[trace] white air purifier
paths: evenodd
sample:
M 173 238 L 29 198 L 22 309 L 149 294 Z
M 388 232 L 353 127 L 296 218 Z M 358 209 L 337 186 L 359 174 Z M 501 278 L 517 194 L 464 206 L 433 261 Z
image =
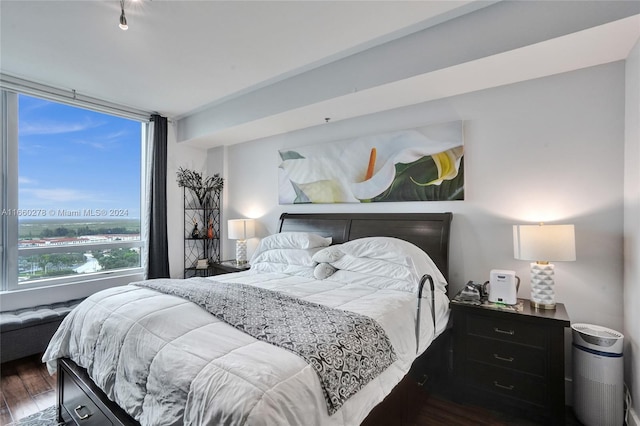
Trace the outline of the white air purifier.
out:
M 624 336 L 619 332 L 600 326 L 588 324 L 573 324 L 572 328 L 573 342 L 572 348 L 573 362 L 573 398 L 574 410 L 577 418 L 584 426 L 622 426 L 624 422 L 623 346 Z

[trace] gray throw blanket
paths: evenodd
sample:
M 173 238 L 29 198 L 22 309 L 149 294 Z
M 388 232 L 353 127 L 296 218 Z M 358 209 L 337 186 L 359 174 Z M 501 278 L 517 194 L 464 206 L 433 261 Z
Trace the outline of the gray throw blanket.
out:
M 197 304 L 221 320 L 257 339 L 291 351 L 306 360 L 315 370 L 319 377 L 330 415 L 335 413 L 348 398 L 381 373 L 396 360 L 394 349 L 381 326 L 374 320 L 366 316 L 298 299 L 278 292 L 242 284 L 224 283 L 201 278 L 193 278 L 184 280 L 160 279 L 134 283 L 134 285 L 181 297 Z

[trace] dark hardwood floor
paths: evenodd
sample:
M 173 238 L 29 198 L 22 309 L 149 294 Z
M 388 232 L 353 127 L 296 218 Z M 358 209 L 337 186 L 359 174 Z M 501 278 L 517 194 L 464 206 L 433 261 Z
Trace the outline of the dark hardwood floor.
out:
M 536 424 L 524 419 L 513 418 L 497 412 L 474 406 L 458 404 L 449 400 L 446 396 L 437 395 L 432 392 L 428 392 L 407 377 L 389 397 L 367 417 L 363 425 L 368 426 L 489 426 L 505 426 L 510 425 L 527 426 Z M 0 392 L 0 425 L 6 425 L 46 408 L 56 403 L 56 376 L 50 376 L 39 355 L 27 358 L 0 364 L 1 387 Z M 568 409 L 567 425 L 578 425 Z
M 437 385 L 438 391 L 427 391 L 410 378 L 406 377 L 384 401 L 371 412 L 361 426 L 504 426 L 539 426 L 544 424 L 529 419 L 472 405 L 453 402 L 455 390 L 450 386 L 444 385 Z M 565 426 L 583 426 L 576 419 L 571 408 L 566 406 L 565 419 Z
M 0 364 L 0 425 L 6 425 L 42 410 L 56 403 L 56 377 L 49 375 L 45 365 L 41 361 L 40 355 Z

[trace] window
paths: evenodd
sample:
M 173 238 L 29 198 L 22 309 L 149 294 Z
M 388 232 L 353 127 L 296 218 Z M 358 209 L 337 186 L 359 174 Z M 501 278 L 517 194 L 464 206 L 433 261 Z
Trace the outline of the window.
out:
M 8 128 L 3 137 L 3 155 L 6 181 L 2 182 L 6 195 L 2 202 L 3 277 L 4 291 L 61 284 L 109 275 L 139 271 L 141 267 L 141 208 L 144 197 L 142 186 L 144 142 L 146 123 L 72 105 L 21 94 L 3 92 L 3 121 Z

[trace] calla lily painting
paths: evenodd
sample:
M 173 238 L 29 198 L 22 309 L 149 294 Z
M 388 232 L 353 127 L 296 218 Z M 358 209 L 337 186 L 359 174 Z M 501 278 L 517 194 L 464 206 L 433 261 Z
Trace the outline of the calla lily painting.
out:
M 319 203 L 344 203 L 464 200 L 463 139 L 463 121 L 456 121 L 447 123 L 321 144 L 279 151 L 282 162 L 279 167 L 280 204 Z

